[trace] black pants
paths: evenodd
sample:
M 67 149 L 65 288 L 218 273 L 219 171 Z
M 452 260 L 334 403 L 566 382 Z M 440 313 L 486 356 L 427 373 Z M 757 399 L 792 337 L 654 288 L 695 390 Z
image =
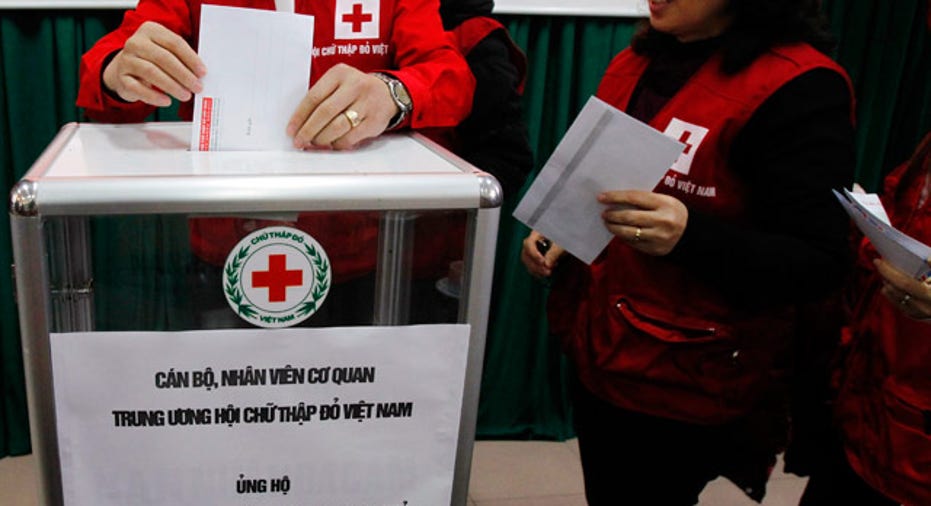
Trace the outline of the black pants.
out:
M 573 391 L 577 432 L 583 470 L 586 498 L 590 506 L 647 505 L 676 506 L 691 506 L 697 503 L 699 495 L 708 482 L 733 469 L 743 466 L 747 476 L 751 476 L 756 488 L 745 488 L 744 492 L 759 501 L 765 492 L 765 482 L 774 459 L 774 452 L 753 454 L 753 444 L 745 445 L 741 441 L 743 430 L 738 425 L 702 426 L 651 416 L 622 409 L 598 398 L 577 384 Z
M 836 441 L 831 443 L 824 453 L 824 457 L 815 464 L 810 475 L 808 483 L 798 506 L 826 506 L 845 505 L 870 506 L 898 506 L 899 503 L 888 498 L 873 488 L 855 473 L 849 464 L 840 442 Z

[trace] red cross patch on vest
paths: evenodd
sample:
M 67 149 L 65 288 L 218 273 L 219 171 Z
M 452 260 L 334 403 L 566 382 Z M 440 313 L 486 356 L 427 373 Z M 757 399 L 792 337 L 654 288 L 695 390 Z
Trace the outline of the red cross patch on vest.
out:
M 696 152 L 709 131 L 707 128 L 700 126 L 688 123 L 677 118 L 673 118 L 666 128 L 664 134 L 677 140 L 687 145 L 675 163 L 672 165 L 671 169 L 684 175 L 688 175 Z
M 379 39 L 380 9 L 380 0 L 336 0 L 334 27 L 334 39 Z

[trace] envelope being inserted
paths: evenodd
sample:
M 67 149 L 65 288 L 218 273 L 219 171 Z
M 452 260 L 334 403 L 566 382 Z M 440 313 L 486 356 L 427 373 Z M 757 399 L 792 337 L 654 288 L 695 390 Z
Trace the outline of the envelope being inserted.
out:
M 202 9 L 198 52 L 207 68 L 207 74 L 202 78 L 203 92 L 195 96 L 191 151 L 241 150 L 284 150 L 293 148 L 286 131 L 287 122 L 308 89 L 310 74 L 314 27 L 314 17 L 286 12 L 204 5 Z

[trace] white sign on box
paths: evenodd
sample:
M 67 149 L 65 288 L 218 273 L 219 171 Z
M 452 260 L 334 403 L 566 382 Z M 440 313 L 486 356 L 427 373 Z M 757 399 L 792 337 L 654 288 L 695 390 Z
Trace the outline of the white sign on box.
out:
M 588 101 L 534 181 L 514 212 L 516 218 L 562 247 L 582 261 L 590 264 L 608 244 L 613 236 L 605 227 L 601 215 L 604 205 L 597 202 L 597 194 L 613 190 L 652 190 L 681 154 L 686 146 L 593 96 Z
M 311 65 L 314 25 L 314 17 L 285 12 L 206 5 L 202 6 L 198 52 L 207 68 L 207 73 L 202 79 L 203 91 L 195 96 L 191 147 L 193 151 L 264 150 L 293 150 L 292 142 L 286 132 L 287 122 L 308 90 Z
M 442 505 L 451 499 L 470 326 L 466 325 L 426 325 L 422 326 L 214 330 L 191 332 L 103 332 L 51 334 L 53 375 L 64 501 L 69 506 L 225 505 Z

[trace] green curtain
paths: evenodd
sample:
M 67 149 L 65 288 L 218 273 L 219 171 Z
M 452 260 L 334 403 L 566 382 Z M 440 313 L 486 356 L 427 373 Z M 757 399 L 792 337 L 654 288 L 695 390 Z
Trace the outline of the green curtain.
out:
M 49 15 L 38 11 L 0 11 L 0 81 L 4 86 L 0 90 L 0 166 L 2 170 L 5 196 L 41 152 L 64 122 L 77 120 L 78 112 L 74 105 L 77 86 L 77 60 L 84 48 L 84 41 L 96 38 L 105 33 L 101 22 L 107 15 L 85 16 L 78 13 Z M 0 277 L 0 392 L 0 456 L 29 453 L 30 449 L 18 326 L 10 276 L 5 274 Z M 12 262 L 8 219 L 0 220 L 0 263 L 5 271 Z
M 546 288 L 527 274 L 519 259 L 522 240 L 529 230 L 510 216 L 518 198 L 509 198 L 507 207 L 502 210 L 494 286 L 495 302 L 489 328 L 478 421 L 478 436 L 488 438 L 527 438 L 564 439 L 572 435 L 570 409 L 565 388 L 568 380 L 566 365 L 557 345 L 548 338 L 545 320 Z M 595 91 L 602 75 L 611 58 L 628 44 L 634 32 L 636 21 L 627 19 L 515 17 L 503 19 L 516 43 L 523 48 L 529 59 L 529 72 L 524 99 L 524 110 L 538 167 L 542 166 L 584 103 Z
M 8 195 L 11 188 L 22 176 L 65 123 L 81 120 L 80 112 L 75 106 L 79 60 L 81 55 L 99 38 L 117 26 L 123 14 L 117 11 L 0 10 L 0 156 L 4 196 Z M 0 457 L 30 453 L 30 445 L 18 322 L 11 277 L 5 267 L 0 278 Z M 0 221 L 0 266 L 8 266 L 12 263 L 9 219 Z M 134 231 L 136 237 L 150 244 L 159 227 L 154 226 Z M 109 263 L 108 255 L 121 256 L 110 248 L 102 247 L 93 253 Z M 122 260 L 128 265 L 136 260 L 122 254 Z M 172 109 L 160 115 L 169 118 L 174 115 Z
M 839 39 L 838 60 L 851 72 L 858 96 L 859 180 L 873 189 L 885 171 L 906 157 L 923 133 L 931 127 L 931 69 L 924 0 L 826 0 L 825 6 Z M 566 369 L 556 345 L 547 338 L 543 314 L 546 288 L 528 277 L 518 259 L 520 244 L 527 231 L 510 217 L 511 208 L 503 210 L 497 257 L 494 308 L 489 330 L 478 430 L 482 437 L 564 438 L 571 435 L 570 410 L 565 391 Z M 112 11 L 0 11 L 0 159 L 5 195 L 64 123 L 80 119 L 74 104 L 79 54 L 118 22 L 121 13 Z M 636 24 L 630 19 L 515 16 L 503 18 L 516 42 L 529 54 L 530 70 L 525 96 L 525 110 L 538 168 L 544 162 L 586 99 L 591 95 L 612 55 L 627 45 Z M 2 274 L 0 282 L 0 457 L 30 452 L 18 328 L 10 275 Z M 181 252 L 180 225 L 170 220 L 140 219 L 134 229 L 143 240 L 131 247 L 95 249 L 96 263 L 154 266 L 163 285 L 175 284 L 181 255 L 153 258 L 138 244 L 175 244 Z M 0 220 L 0 267 L 11 263 L 8 220 Z M 95 244 L 110 244 L 101 238 L 108 232 L 117 233 L 128 224 L 117 221 L 95 234 Z M 161 304 L 153 304 L 152 312 L 160 311 Z M 100 301 L 102 307 L 119 300 Z
M 855 85 L 857 103 L 857 180 L 868 190 L 876 190 L 886 172 L 909 157 L 923 134 L 931 129 L 931 43 L 929 39 L 927 0 L 865 1 L 843 0 L 825 0 L 824 8 L 839 39 L 837 59 L 849 73 Z

